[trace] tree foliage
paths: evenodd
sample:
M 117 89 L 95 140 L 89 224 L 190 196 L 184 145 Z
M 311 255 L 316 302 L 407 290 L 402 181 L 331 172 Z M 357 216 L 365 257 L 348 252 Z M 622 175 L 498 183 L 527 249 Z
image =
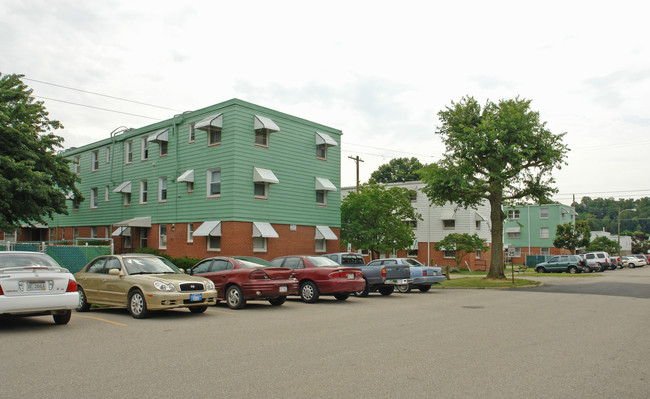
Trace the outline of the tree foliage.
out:
M 632 253 L 639 254 L 637 253 L 646 254 L 650 251 L 650 241 L 648 236 L 645 232 L 637 231 L 632 236 Z
M 477 250 L 486 251 L 490 248 L 486 245 L 485 240 L 482 239 L 476 234 L 471 235 L 467 233 L 450 233 L 435 245 L 435 249 L 438 251 L 454 251 L 454 261 L 457 268 L 459 267 L 464 257 L 468 254 L 473 253 Z M 446 273 L 448 279 L 450 273 Z
M 562 248 L 570 250 L 571 254 L 575 254 L 576 248 L 588 247 L 590 240 L 590 233 L 589 224 L 584 221 L 579 221 L 574 224 L 568 223 L 557 225 L 555 238 L 553 241 L 553 245 L 557 248 Z
M 604 236 L 598 236 L 591 241 L 587 247 L 587 251 L 602 251 L 606 252 L 610 254 L 616 254 L 620 252 L 620 247 L 618 243 Z
M 383 164 L 370 175 L 369 183 L 388 183 L 414 181 L 420 180 L 419 171 L 424 167 L 417 158 L 413 157 L 411 158 L 397 158 L 390 160 L 388 164 Z
M 446 149 L 443 159 L 424 168 L 421 176 L 426 185 L 424 190 L 432 203 L 439 205 L 450 202 L 466 207 L 476 206 L 484 201 L 488 201 L 491 209 L 491 265 L 487 278 L 505 278 L 503 259 L 503 216 L 502 207 L 505 202 L 519 202 L 526 199 L 533 199 L 540 203 L 548 203 L 548 196 L 558 191 L 553 186 L 552 169 L 561 167 L 568 149 L 562 140 L 565 133 L 552 134 L 541 121 L 538 112 L 530 110 L 530 100 L 515 98 L 494 103 L 489 101 L 482 108 L 473 97 L 465 97 L 458 103 L 454 102 L 438 114 L 442 124 L 437 132 L 441 136 Z
M 646 197 L 635 200 L 634 199 L 595 198 L 583 197 L 580 202 L 574 204 L 575 209 L 578 214 L 576 220 L 584 220 L 588 222 L 592 231 L 600 231 L 604 230 L 614 234 L 618 234 L 619 211 L 621 211 L 620 216 L 620 227 L 623 235 L 630 235 L 636 231 L 642 231 L 650 234 L 650 198 Z M 630 211 L 634 209 L 637 211 Z
M 66 192 L 72 192 L 77 200 L 84 200 L 81 194 L 74 185 L 80 179 L 70 169 L 68 160 L 56 154 L 56 149 L 62 147 L 63 139 L 51 132 L 62 127 L 59 121 L 49 119 L 42 101 L 35 101 L 31 95 L 33 91 L 21 81 L 22 75 L 0 75 L 0 230 L 10 231 L 26 223 L 45 222 L 44 217 L 51 217 L 56 213 L 67 213 Z
M 386 188 L 384 185 L 367 184 L 361 186 L 358 194 L 353 192 L 343 199 L 341 205 L 341 242 L 350 243 L 356 248 L 369 249 L 372 253 L 372 258 L 375 260 L 377 253 L 408 249 L 412 244 L 415 238 L 413 228 L 404 221 L 413 220 L 421 220 L 420 215 L 415 212 L 410 200 L 411 190 L 399 187 Z

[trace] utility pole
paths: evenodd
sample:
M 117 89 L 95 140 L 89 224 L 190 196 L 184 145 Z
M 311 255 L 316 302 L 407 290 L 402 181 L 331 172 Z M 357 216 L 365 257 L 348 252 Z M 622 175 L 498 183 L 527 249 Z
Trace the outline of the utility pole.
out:
M 349 158 L 355 161 L 356 165 L 356 192 L 358 195 L 359 191 L 359 187 L 360 183 L 359 178 L 359 162 L 365 162 L 361 159 L 360 159 L 358 155 L 355 157 L 350 156 L 347 158 Z

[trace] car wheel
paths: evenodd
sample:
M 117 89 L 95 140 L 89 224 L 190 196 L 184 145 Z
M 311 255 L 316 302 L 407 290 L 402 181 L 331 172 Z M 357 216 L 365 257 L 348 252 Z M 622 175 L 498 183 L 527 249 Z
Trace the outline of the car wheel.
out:
M 270 304 L 274 306 L 279 306 L 285 303 L 285 302 L 287 298 L 286 296 L 280 296 L 278 297 L 269 299 Z
M 424 292 L 428 292 L 431 288 L 431 286 L 430 285 L 426 285 L 424 286 L 420 286 L 418 287 L 419 291 Z
M 71 310 L 67 310 L 67 311 L 61 314 L 54 314 L 53 317 L 54 323 L 58 325 L 62 325 L 66 324 L 70 321 L 72 312 Z
M 355 292 L 354 295 L 360 297 L 367 297 L 369 294 L 369 286 L 367 280 L 364 279 L 365 283 L 365 286 L 363 290 Z
M 78 286 L 79 302 L 78 306 L 75 311 L 81 312 L 85 312 L 89 310 L 91 306 L 91 304 L 87 302 L 87 299 L 84 290 L 79 286 Z
M 397 290 L 401 293 L 407 293 L 411 291 L 411 287 L 410 284 L 405 284 L 407 285 L 399 285 L 397 286 Z
M 344 293 L 342 294 L 335 294 L 334 296 L 337 300 L 342 301 L 344 301 L 348 299 L 350 295 L 349 293 Z
M 137 289 L 130 292 L 128 299 L 128 308 L 130 313 L 134 318 L 141 319 L 148 317 L 150 313 L 147 307 L 145 298 L 142 292 L 138 289 Z
M 573 274 L 577 274 L 578 272 L 577 268 L 573 266 L 572 266 L 568 268 L 568 273 Z
M 603 267 L 602 264 L 598 263 L 596 263 L 596 270 L 597 272 L 601 272 L 603 271 Z
M 394 286 L 385 286 L 380 288 L 379 288 L 378 292 L 379 291 L 381 295 L 386 296 L 391 295 L 394 291 Z
M 300 295 L 302 300 L 307 303 L 314 303 L 318 301 L 319 297 L 319 292 L 317 287 L 315 283 L 310 281 L 306 281 L 301 285 L 300 290 Z
M 545 268 L 541 267 L 539 267 L 534 270 L 538 273 L 546 273 L 546 272 Z
M 235 310 L 240 309 L 244 307 L 246 303 L 246 301 L 243 297 L 241 290 L 238 286 L 232 285 L 226 290 L 225 299 L 228 307 Z
M 630 268 L 634 268 L 636 266 L 632 263 L 628 263 L 628 267 Z
M 208 306 L 206 305 L 204 306 L 193 306 L 189 307 L 189 310 L 193 313 L 203 313 L 207 310 Z
M 583 269 L 584 272 L 587 273 L 591 273 L 593 270 L 588 266 L 584 266 Z

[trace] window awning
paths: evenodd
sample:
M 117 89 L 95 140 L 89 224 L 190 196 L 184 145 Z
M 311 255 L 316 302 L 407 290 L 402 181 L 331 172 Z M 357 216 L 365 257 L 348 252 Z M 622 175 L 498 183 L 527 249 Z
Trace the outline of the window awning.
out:
M 167 142 L 168 140 L 168 135 L 169 129 L 165 128 L 154 133 L 147 138 L 148 143 L 149 142 Z
M 195 124 L 195 129 L 202 130 L 208 132 L 214 130 L 218 130 L 222 129 L 223 121 L 223 115 L 224 114 L 220 113 L 215 115 L 211 115 L 203 119 Z
M 337 191 L 337 189 L 334 185 L 329 179 L 316 177 L 315 180 L 315 189 L 321 191 Z
M 441 212 L 440 220 L 454 220 L 455 218 L 456 211 L 453 209 L 443 209 Z
M 65 200 L 70 200 L 74 199 L 74 193 L 72 192 L 68 192 L 65 197 L 67 199 Z
M 253 222 L 253 232 L 252 237 L 278 238 L 279 236 L 270 223 L 262 222 Z
M 482 215 L 477 212 L 475 212 L 476 221 L 484 221 L 486 220 Z
M 181 175 L 177 178 L 177 182 L 194 182 L 194 171 L 192 168 L 191 170 L 187 170 Z
M 418 245 L 418 241 L 416 240 L 414 240 L 412 246 L 411 244 L 410 250 L 418 250 L 419 246 Z
M 328 135 L 324 133 L 316 132 L 316 144 L 319 145 L 323 144 L 327 146 L 338 146 L 337 142 L 332 138 Z
M 141 227 L 145 227 L 150 228 L 151 226 L 151 217 L 138 217 L 113 224 L 116 226 Z
M 193 236 L 221 236 L 221 221 L 206 221 L 202 223 L 202 224 L 193 234 Z
M 334 232 L 327 226 L 315 226 L 315 238 L 318 239 L 333 240 L 337 240 L 338 238 Z
M 273 184 L 279 183 L 279 181 L 271 170 L 262 168 L 254 167 L 253 180 L 255 182 L 263 182 Z
M 113 230 L 112 236 L 131 236 L 131 227 L 121 226 L 114 231 Z
M 22 223 L 21 228 L 30 228 L 43 229 L 47 229 L 48 227 L 49 226 L 39 223 L 35 223 L 31 224 L 23 224 Z
M 577 215 L 577 212 L 574 210 L 573 209 L 561 208 L 561 210 L 562 214 Z
M 518 233 L 522 230 L 521 229 L 520 227 L 509 227 L 507 228 L 506 229 L 506 233 Z
M 266 117 L 255 115 L 254 131 L 255 130 L 262 129 L 266 129 L 270 132 L 276 132 L 280 131 L 280 128 L 270 119 Z
M 121 184 L 116 188 L 113 191 L 113 192 L 118 193 L 131 193 L 131 181 L 126 181 Z

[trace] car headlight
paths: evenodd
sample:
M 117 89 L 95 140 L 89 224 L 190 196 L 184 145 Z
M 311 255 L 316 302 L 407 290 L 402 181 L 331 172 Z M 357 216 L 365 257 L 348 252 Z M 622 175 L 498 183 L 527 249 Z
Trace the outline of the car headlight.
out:
M 159 281 L 154 281 L 154 287 L 159 290 L 162 291 L 168 292 L 172 292 L 176 291 L 176 289 L 174 285 L 170 283 L 166 283 Z
M 208 281 L 206 284 L 206 290 L 211 290 L 215 289 L 215 285 L 213 281 L 209 280 Z

